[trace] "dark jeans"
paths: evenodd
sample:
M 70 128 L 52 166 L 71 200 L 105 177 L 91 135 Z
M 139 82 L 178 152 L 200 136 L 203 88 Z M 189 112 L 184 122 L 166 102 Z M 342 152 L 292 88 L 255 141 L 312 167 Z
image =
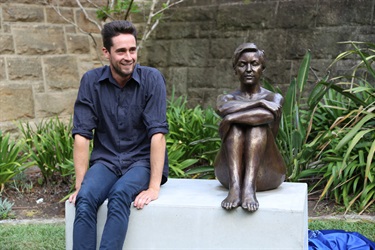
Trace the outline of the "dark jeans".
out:
M 76 200 L 76 211 L 73 234 L 73 249 L 78 250 L 85 249 L 96 250 L 97 222 L 97 212 L 100 205 L 108 198 L 108 211 L 107 218 L 101 240 L 100 249 L 107 249 L 111 250 L 122 249 L 124 242 L 127 230 L 130 212 L 130 207 L 137 194 L 148 188 L 150 175 L 150 169 L 146 166 L 135 166 L 131 168 L 122 176 L 118 176 L 101 163 L 93 165 L 88 171 L 85 176 Z

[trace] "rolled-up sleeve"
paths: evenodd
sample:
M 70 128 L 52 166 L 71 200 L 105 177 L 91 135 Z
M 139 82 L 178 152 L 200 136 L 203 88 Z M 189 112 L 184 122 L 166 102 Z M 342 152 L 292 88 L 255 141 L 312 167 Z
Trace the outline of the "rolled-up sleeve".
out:
M 160 71 L 154 70 L 149 78 L 152 84 L 148 84 L 149 88 L 147 92 L 148 94 L 147 103 L 143 114 L 144 116 L 144 122 L 147 129 L 147 134 L 150 139 L 154 134 L 159 133 L 168 134 L 168 125 L 166 115 L 166 91 L 165 80 Z
M 93 94 L 91 89 L 93 82 L 91 82 L 90 75 L 86 73 L 81 80 L 80 86 L 74 108 L 74 113 L 73 126 L 72 133 L 73 137 L 77 134 L 82 136 L 91 140 L 93 137 L 93 131 L 96 127 L 97 121 L 97 116 L 95 113 L 94 103 L 92 95 Z

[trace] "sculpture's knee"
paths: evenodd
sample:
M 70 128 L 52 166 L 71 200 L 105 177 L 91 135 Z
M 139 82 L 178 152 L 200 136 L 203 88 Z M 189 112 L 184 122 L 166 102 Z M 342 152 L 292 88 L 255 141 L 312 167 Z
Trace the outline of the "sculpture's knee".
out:
M 234 143 L 236 144 L 241 142 L 242 140 L 243 142 L 244 134 L 244 129 L 239 125 L 233 124 L 226 138 L 226 143 Z
M 269 129 L 268 126 L 257 126 L 251 128 L 246 135 L 247 139 L 247 141 L 251 142 L 252 145 L 261 144 L 263 144 L 267 142 L 268 133 Z

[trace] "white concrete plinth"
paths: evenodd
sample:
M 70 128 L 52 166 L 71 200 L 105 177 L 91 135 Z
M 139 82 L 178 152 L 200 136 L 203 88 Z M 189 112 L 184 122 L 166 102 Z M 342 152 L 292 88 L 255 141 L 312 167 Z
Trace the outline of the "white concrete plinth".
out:
M 123 249 L 134 250 L 156 249 L 161 250 L 198 249 L 225 250 L 234 249 L 307 249 L 308 218 L 307 207 L 307 185 L 300 183 L 284 183 L 278 188 L 274 190 L 256 193 L 260 206 L 259 210 L 253 213 L 247 212 L 240 207 L 229 212 L 220 207 L 221 201 L 226 197 L 228 192 L 217 180 L 170 179 L 162 188 L 158 199 L 140 211 L 132 207 L 128 231 Z M 66 202 L 66 249 L 72 249 L 72 235 L 75 210 L 73 204 Z M 98 241 L 99 243 L 105 222 L 107 209 L 105 202 L 98 211 Z

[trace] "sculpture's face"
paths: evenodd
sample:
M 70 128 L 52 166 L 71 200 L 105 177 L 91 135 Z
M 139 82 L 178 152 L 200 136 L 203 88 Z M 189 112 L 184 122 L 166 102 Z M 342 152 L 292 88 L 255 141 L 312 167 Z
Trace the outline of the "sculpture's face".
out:
M 263 68 L 261 60 L 259 54 L 256 52 L 249 52 L 251 51 L 242 53 L 236 64 L 235 71 L 236 75 L 238 76 L 241 83 L 241 84 L 248 85 L 253 85 L 258 84 L 263 71 Z

